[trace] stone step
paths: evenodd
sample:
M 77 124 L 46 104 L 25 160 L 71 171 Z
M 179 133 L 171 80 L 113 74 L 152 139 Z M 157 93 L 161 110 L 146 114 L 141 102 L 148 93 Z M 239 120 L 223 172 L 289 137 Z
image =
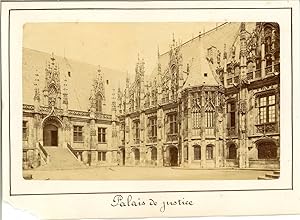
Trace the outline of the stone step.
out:
M 265 174 L 266 177 L 274 179 L 279 179 L 280 175 L 281 174 L 277 174 L 271 173 L 273 174 Z
M 50 156 L 50 160 L 48 164 L 45 165 L 38 168 L 40 170 L 54 170 L 67 169 L 86 168 L 86 166 L 79 161 L 72 154 L 67 148 L 56 147 L 50 146 L 46 146 L 44 147 L 49 156 Z
M 276 171 L 273 171 L 274 174 L 279 175 L 280 175 L 280 170 Z
M 260 176 L 259 175 L 258 180 L 272 180 L 274 179 L 264 176 Z

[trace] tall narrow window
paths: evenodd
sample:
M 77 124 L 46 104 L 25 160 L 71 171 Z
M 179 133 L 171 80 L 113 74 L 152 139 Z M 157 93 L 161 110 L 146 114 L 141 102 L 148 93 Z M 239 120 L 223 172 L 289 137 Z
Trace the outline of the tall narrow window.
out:
M 211 128 L 213 127 L 214 119 L 214 112 L 210 111 L 206 112 L 205 111 L 206 119 L 206 126 L 207 128 Z
M 28 138 L 28 122 L 27 121 L 23 121 L 22 127 L 23 131 L 23 140 L 27 140 Z
M 156 117 L 152 117 L 151 119 L 150 117 L 150 127 L 151 131 L 150 133 L 151 137 L 157 137 L 157 119 Z
M 73 141 L 76 142 L 82 142 L 83 140 L 83 126 L 74 126 L 73 129 Z
M 101 143 L 106 143 L 107 139 L 106 141 L 106 128 L 98 128 L 98 142 Z
M 151 150 L 151 160 L 157 160 L 157 148 L 155 147 L 154 146 Z
M 201 147 L 197 145 L 195 146 L 194 147 L 194 160 L 201 160 Z
M 228 120 L 228 128 L 232 128 L 235 127 L 236 123 L 236 117 L 235 119 L 236 113 L 236 107 L 235 102 L 229 102 L 227 106 Z
M 106 161 L 106 152 L 98 152 L 98 161 Z
M 206 159 L 208 160 L 212 160 L 213 158 L 213 146 L 209 145 L 206 147 Z
M 259 105 L 259 124 L 262 124 L 275 122 L 275 95 L 266 95 L 268 96 L 263 96 L 259 97 L 258 103 Z
M 134 129 L 133 127 L 134 131 L 134 141 L 135 143 L 139 143 L 140 137 L 140 123 L 141 122 L 137 121 L 132 122 L 134 123 Z
M 201 106 L 200 108 L 201 103 L 199 102 L 201 102 L 201 98 L 199 97 L 197 93 L 195 93 L 193 98 L 193 102 L 192 117 L 192 121 L 193 127 L 194 129 L 198 129 L 201 128 Z
M 184 149 L 184 160 L 187 161 L 188 159 L 188 146 L 185 146 Z
M 170 125 L 169 123 L 170 127 L 170 134 L 176 134 L 178 133 L 177 122 L 177 114 L 170 114 L 169 117 Z
M 135 149 L 134 152 L 134 156 L 135 160 L 138 160 L 136 161 L 140 160 L 140 153 L 139 149 Z

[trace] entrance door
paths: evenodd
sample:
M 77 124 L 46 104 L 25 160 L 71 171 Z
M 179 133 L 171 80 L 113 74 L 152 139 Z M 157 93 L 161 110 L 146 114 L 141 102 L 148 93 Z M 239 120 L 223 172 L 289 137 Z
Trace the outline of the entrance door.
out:
M 172 166 L 178 166 L 178 149 L 175 147 L 171 147 L 169 148 L 170 164 Z
M 43 140 L 44 146 L 58 146 L 58 127 L 52 124 L 48 124 L 44 126 L 43 133 Z
M 58 146 L 58 131 L 56 130 L 52 130 L 51 133 L 51 146 Z

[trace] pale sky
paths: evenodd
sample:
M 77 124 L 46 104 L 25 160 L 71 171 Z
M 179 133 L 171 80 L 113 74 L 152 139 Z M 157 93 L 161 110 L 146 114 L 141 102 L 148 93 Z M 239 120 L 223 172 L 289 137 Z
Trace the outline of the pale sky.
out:
M 144 58 L 146 74 L 150 74 L 157 62 L 157 49 L 159 45 L 160 54 L 167 52 L 172 41 L 172 36 L 174 32 L 175 39 L 184 42 L 200 34 L 199 32 L 207 31 L 215 27 L 218 23 L 194 23 L 190 22 L 186 23 L 147 23 L 143 22 L 139 23 L 127 23 L 122 23 L 29 23 L 24 26 L 24 35 L 23 47 L 29 48 L 50 53 L 61 56 L 91 64 L 98 65 L 134 74 L 138 53 L 140 58 Z

